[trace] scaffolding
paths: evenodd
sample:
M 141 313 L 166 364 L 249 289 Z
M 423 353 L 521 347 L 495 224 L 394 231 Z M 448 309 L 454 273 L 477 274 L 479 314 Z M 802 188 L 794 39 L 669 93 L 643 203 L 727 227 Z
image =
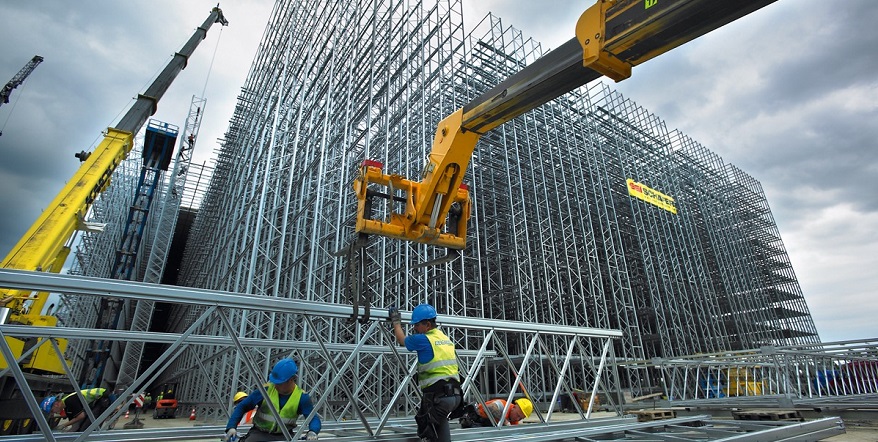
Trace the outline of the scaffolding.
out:
M 591 389 L 596 377 L 586 370 L 608 350 L 614 357 L 621 380 L 606 378 L 600 393 L 611 396 L 627 388 L 634 397 L 662 390 L 660 366 L 633 362 L 681 355 L 820 343 L 819 337 L 759 182 L 603 83 L 592 83 L 505 124 L 482 137 L 467 173 L 474 208 L 466 250 L 453 262 L 423 268 L 420 264 L 445 255 L 444 250 L 392 240 L 370 239 L 354 273 L 348 256 L 336 254 L 355 238 L 353 227 L 356 203 L 351 184 L 361 160 L 374 158 L 405 177 L 419 176 L 439 120 L 545 53 L 540 44 L 490 14 L 471 32 L 464 31 L 462 1 L 412 2 L 403 0 L 294 2 L 277 1 L 212 168 L 209 185 L 189 179 L 181 203 L 166 194 L 180 190 L 166 182 L 159 204 L 193 223 L 178 222 L 174 241 L 187 241 L 179 276 L 164 283 L 246 295 L 252 307 L 220 309 L 223 319 L 204 324 L 203 334 L 229 335 L 225 321 L 235 329 L 234 338 L 264 342 L 321 342 L 336 346 L 361 341 L 373 319 L 365 311 L 351 307 L 348 318 L 282 314 L 256 306 L 278 299 L 351 306 L 351 287 L 356 284 L 377 315 L 393 305 L 407 311 L 423 301 L 433 304 L 444 318 L 543 324 L 619 332 L 612 341 L 585 340 L 576 344 L 578 357 L 569 356 L 570 341 L 545 336 L 538 342 L 544 355 L 566 355 L 575 367 L 564 388 Z M 198 415 L 220 419 L 228 412 L 230 394 L 259 385 L 277 358 L 292 355 L 301 362 L 329 369 L 333 364 L 309 346 L 247 346 L 231 353 L 226 347 L 196 346 L 176 357 L 154 382 L 178 382 L 177 396 L 200 407 Z M 90 220 L 109 224 L 103 233 L 83 233 L 73 274 L 105 277 L 110 273 L 120 217 L 124 217 L 139 166 L 134 159 L 131 168 L 119 167 L 111 187 L 92 208 Z M 369 354 L 356 361 L 351 377 L 376 381 L 370 389 L 404 384 L 407 368 Z M 560 391 L 551 356 L 523 375 L 536 402 L 549 407 Z M 497 398 L 518 391 L 517 371 L 495 362 L 472 393 Z M 96 298 L 64 294 L 60 315 L 65 325 L 91 328 L 96 322 Z M 203 303 L 169 304 L 166 331 L 182 333 L 212 309 Z M 513 361 L 522 361 L 535 343 L 531 334 L 505 333 L 489 337 Z M 122 329 L 144 332 L 152 303 L 124 298 Z M 378 412 L 384 404 L 378 401 L 351 409 L 344 390 L 325 401 L 321 413 L 331 416 Z M 482 328 L 459 327 L 447 331 L 461 349 L 477 350 L 489 339 Z M 167 264 L 167 227 L 151 227 L 143 244 L 159 244 Z M 73 373 L 95 349 L 79 341 L 70 346 Z M 140 262 L 140 273 L 150 283 L 161 277 L 155 263 Z M 122 378 L 134 379 L 147 363 L 127 361 Z M 112 360 L 122 360 L 126 341 L 117 339 Z M 319 385 L 319 376 L 304 373 L 303 385 Z M 393 409 L 402 416 L 412 411 L 410 402 Z M 128 356 L 144 352 L 136 343 Z

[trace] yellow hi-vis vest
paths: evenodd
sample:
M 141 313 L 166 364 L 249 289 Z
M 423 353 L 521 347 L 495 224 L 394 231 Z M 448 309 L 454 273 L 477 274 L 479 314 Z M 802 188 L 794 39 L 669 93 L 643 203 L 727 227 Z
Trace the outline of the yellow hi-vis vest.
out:
M 269 397 L 262 400 L 270 400 L 275 409 L 277 410 L 285 426 L 289 429 L 294 427 L 298 414 L 298 406 L 303 392 L 297 384 L 283 408 L 280 408 L 279 401 L 279 393 L 274 385 L 270 384 L 266 389 Z M 253 419 L 253 425 L 257 427 L 261 430 L 270 433 L 280 433 L 281 431 L 274 418 L 268 406 L 259 406 Z
M 427 363 L 423 364 L 419 362 L 418 367 L 418 385 L 422 390 L 441 380 L 459 380 L 458 375 L 459 371 L 453 342 L 442 332 L 438 328 L 433 328 L 425 334 L 431 345 L 433 352 L 433 359 Z
M 91 388 L 93 389 L 80 390 L 85 399 L 87 404 L 90 404 L 104 395 L 107 389 L 101 388 Z M 67 395 L 62 398 L 62 401 L 66 403 L 66 400 L 71 397 L 76 396 L 75 392 Z

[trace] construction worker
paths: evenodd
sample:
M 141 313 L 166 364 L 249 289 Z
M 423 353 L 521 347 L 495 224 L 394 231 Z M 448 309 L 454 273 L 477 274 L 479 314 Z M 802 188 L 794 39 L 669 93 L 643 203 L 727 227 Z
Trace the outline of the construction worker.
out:
M 247 425 L 252 424 L 252 420 L 257 408 L 255 408 L 246 412 L 241 420 L 238 425 Z M 236 406 L 246 398 L 249 395 L 241 390 L 234 395 L 233 400 L 234 405 Z
M 476 408 L 470 405 L 459 421 L 462 427 L 466 428 L 480 426 L 485 427 L 494 426 L 488 416 L 488 412 L 493 418 L 494 422 L 498 423 L 507 404 L 507 401 L 502 399 L 494 399 L 486 402 L 487 414 L 482 404 L 478 404 Z M 533 405 L 531 401 L 525 398 L 521 398 L 514 401 L 510 407 L 506 415 L 506 422 L 511 425 L 517 425 L 522 420 L 530 416 L 533 410 Z
M 451 442 L 448 416 L 462 404 L 462 393 L 454 343 L 438 327 L 436 323 L 437 312 L 430 304 L 420 304 L 413 310 L 411 324 L 415 333 L 408 337 L 402 329 L 400 313 L 394 308 L 390 308 L 389 315 L 397 342 L 411 351 L 416 351 L 418 359 L 417 374 L 417 383 L 423 394 L 419 410 L 415 418 L 418 428 L 417 433 L 422 442 Z
M 48 397 L 43 399 L 40 404 L 41 408 L 50 418 L 55 414 L 60 414 L 63 409 L 68 420 L 66 422 L 59 424 L 57 428 L 63 431 L 72 431 L 74 432 L 84 430 L 92 423 L 84 409 L 86 405 L 90 408 L 95 417 L 99 416 L 102 413 L 110 406 L 114 399 L 107 389 L 103 388 L 93 388 L 79 391 L 87 403 L 83 404 L 76 392 L 65 395 L 57 395 Z
M 296 363 L 292 359 L 286 358 L 275 364 L 268 378 L 269 382 L 265 388 L 271 402 L 289 432 L 293 434 L 296 424 L 296 420 L 299 415 L 307 416 L 313 411 L 313 406 L 310 396 L 306 393 L 296 384 L 298 368 Z M 253 426 L 247 434 L 239 440 L 251 442 L 286 440 L 268 405 L 262 405 L 264 399 L 258 388 L 242 399 L 235 407 L 227 424 L 224 441 L 237 440 L 237 427 L 246 412 L 258 408 L 252 420 Z M 309 430 L 305 435 L 305 440 L 318 440 L 318 435 L 322 426 L 319 416 L 315 415 L 309 423 Z

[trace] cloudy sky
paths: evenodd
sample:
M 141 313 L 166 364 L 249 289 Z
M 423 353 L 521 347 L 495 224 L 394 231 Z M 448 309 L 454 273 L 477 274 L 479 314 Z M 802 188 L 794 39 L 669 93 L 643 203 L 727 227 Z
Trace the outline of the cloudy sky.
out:
M 623 94 L 714 151 L 761 182 L 822 339 L 829 341 L 878 337 L 878 302 L 874 301 L 878 277 L 878 96 L 878 2 L 871 0 L 820 1 L 816 0 L 783 0 L 634 69 L 633 77 L 615 86 Z M 104 129 L 115 124 L 130 104 L 204 20 L 215 1 L 135 0 L 7 0 L 0 2 L 0 84 L 4 84 L 36 54 L 46 58 L 25 83 L 13 92 L 11 102 L 0 106 L 0 252 L 4 257 L 79 166 L 73 153 L 94 148 Z M 266 0 L 235 0 L 221 3 L 231 26 L 221 29 L 215 26 L 160 103 L 155 118 L 183 126 L 192 95 L 205 96 L 208 101 L 195 161 L 208 161 L 228 124 L 239 88 L 244 83 L 273 4 Z M 555 47 L 572 37 L 577 16 L 591 1 L 464 0 L 465 21 L 472 26 L 490 10 L 546 47 Z

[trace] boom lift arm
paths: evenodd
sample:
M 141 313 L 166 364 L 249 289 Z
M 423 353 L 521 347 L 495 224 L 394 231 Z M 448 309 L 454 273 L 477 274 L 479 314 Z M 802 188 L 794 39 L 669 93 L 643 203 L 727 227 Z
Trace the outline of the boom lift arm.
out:
M 185 68 L 187 61 L 214 23 L 219 23 L 224 26 L 229 24 L 219 7 L 214 7 L 206 19 L 143 94 L 139 94 L 136 101 L 115 127 L 108 128 L 104 139 L 92 153 L 75 155 L 83 162 L 77 172 L 4 259 L 0 267 L 36 271 L 59 272 L 70 251 L 67 243 L 75 231 L 84 229 L 82 224 L 88 210 L 99 194 L 105 190 L 115 169 L 127 156 L 134 144 L 133 137 L 157 108 L 157 104 L 181 70 Z M 15 290 L 0 290 L 0 307 L 8 308 L 8 318 L 0 317 L 0 322 L 47 326 L 56 326 L 57 318 L 41 314 L 47 298 L 46 292 L 34 295 L 30 292 Z M 49 360 L 44 366 L 30 368 L 64 374 L 59 362 Z
M 576 37 L 531 64 L 447 117 L 439 123 L 421 182 L 411 181 L 400 176 L 384 174 L 380 162 L 365 160 L 353 185 L 359 202 L 355 230 L 360 234 L 371 234 L 462 250 L 466 243 L 466 227 L 470 212 L 470 196 L 463 177 L 480 136 L 500 125 L 520 115 L 602 76 L 621 81 L 631 76 L 631 68 L 767 5 L 776 0 L 599 0 L 581 15 L 576 26 Z M 390 219 L 373 219 L 371 211 L 372 200 L 377 197 L 388 198 L 404 204 L 404 211 L 391 213 Z M 376 191 L 379 185 L 391 189 L 386 193 Z M 394 196 L 394 190 L 405 192 L 405 197 Z

